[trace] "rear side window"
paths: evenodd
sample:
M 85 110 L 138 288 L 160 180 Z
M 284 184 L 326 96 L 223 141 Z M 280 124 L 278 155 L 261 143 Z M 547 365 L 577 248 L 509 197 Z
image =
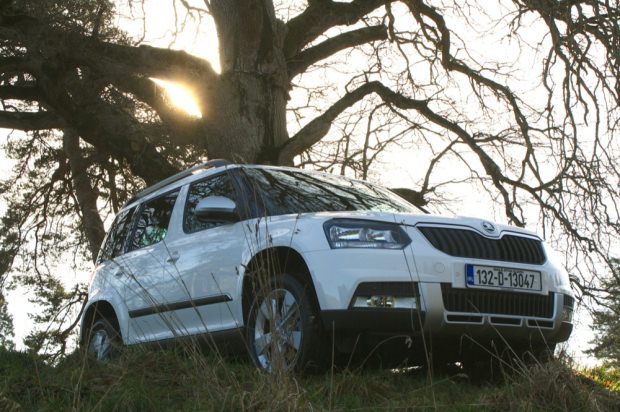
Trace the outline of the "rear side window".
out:
M 226 173 L 209 178 L 209 179 L 193 183 L 190 186 L 185 210 L 183 227 L 186 233 L 191 233 L 221 225 L 224 222 L 210 221 L 201 221 L 197 219 L 194 213 L 196 206 L 200 200 L 209 196 L 221 196 L 226 197 L 236 202 L 237 196 L 229 175 Z
M 98 261 L 100 262 L 111 259 L 124 253 L 125 241 L 131 227 L 132 216 L 134 215 L 135 207 L 120 212 L 116 217 L 108 233 L 100 253 Z
M 166 236 L 174 206 L 180 190 L 175 191 L 164 195 L 146 202 L 141 206 L 135 229 L 130 246 L 130 250 L 133 250 L 152 245 L 162 241 Z

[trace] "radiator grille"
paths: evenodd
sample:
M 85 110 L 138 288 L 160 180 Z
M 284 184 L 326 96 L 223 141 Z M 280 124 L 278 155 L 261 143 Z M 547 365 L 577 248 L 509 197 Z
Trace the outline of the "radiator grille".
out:
M 433 227 L 420 227 L 419 229 L 434 247 L 452 256 L 530 264 L 541 264 L 545 262 L 545 258 L 541 241 L 524 237 L 512 235 L 505 235 L 499 239 L 489 239 L 472 230 L 451 228 Z
M 443 302 L 446 310 L 453 312 L 480 313 L 551 318 L 554 310 L 554 294 L 544 295 L 525 293 L 452 288 L 451 284 L 447 283 L 441 284 Z

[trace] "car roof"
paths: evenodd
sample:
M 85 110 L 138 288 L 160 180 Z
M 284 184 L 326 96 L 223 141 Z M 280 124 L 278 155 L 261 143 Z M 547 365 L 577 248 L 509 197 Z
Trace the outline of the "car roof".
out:
M 219 172 L 222 170 L 229 170 L 242 167 L 252 169 L 265 169 L 287 171 L 292 171 L 300 173 L 333 176 L 332 174 L 317 171 L 284 166 L 279 166 L 252 164 L 234 164 L 222 159 L 215 159 L 197 165 L 180 172 L 142 190 L 127 201 L 121 210 L 132 207 L 144 200 L 154 198 L 174 188 L 182 186 L 187 183 Z M 355 182 L 369 183 L 343 176 L 336 177 Z

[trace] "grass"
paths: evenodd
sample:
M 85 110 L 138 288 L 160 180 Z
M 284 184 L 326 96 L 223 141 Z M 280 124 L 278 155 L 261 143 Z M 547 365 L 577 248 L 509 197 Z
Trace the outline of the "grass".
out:
M 126 411 L 297 410 L 443 410 L 468 411 L 489 410 L 494 411 L 551 410 L 614 411 L 620 409 L 620 387 L 608 384 L 618 381 L 618 372 L 608 368 L 576 371 L 567 361 L 554 361 L 544 364 L 536 364 L 505 377 L 500 383 L 473 381 L 461 371 L 445 372 L 430 379 L 426 371 L 420 368 L 397 372 L 387 370 L 341 371 L 331 374 L 296 377 L 288 376 L 272 377 L 259 372 L 247 362 L 219 357 L 190 350 L 149 350 L 135 348 L 125 351 L 119 359 L 104 365 L 86 362 L 80 353 L 75 353 L 54 366 L 47 365 L 39 359 L 28 354 L 0 350 L 0 411 L 107 411 L 111 410 Z

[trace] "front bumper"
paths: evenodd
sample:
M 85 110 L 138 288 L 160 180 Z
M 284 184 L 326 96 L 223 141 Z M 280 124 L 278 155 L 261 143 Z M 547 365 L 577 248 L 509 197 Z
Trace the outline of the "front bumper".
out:
M 448 256 L 417 239 L 415 244 L 402 250 L 370 250 L 350 249 L 314 251 L 305 254 L 315 287 L 321 311 L 321 320 L 326 330 L 342 335 L 362 334 L 367 335 L 384 335 L 394 334 L 431 336 L 446 342 L 466 336 L 477 341 L 488 341 L 498 338 L 523 342 L 542 341 L 554 344 L 567 340 L 572 329 L 572 319 L 566 317 L 567 310 L 572 313 L 573 300 L 568 291 L 557 287 L 552 268 L 548 262 L 541 266 L 519 264 L 526 269 L 541 271 L 543 278 L 543 289 L 537 293 L 494 290 L 466 287 L 464 268 L 472 259 Z M 397 302 L 404 296 L 415 298 L 415 303 L 407 307 L 367 307 L 364 303 L 371 296 L 396 297 Z M 387 289 L 356 295 L 364 284 L 386 285 Z M 476 260 L 480 264 L 501 264 Z M 415 232 L 410 235 L 415 239 Z
M 398 295 L 397 282 L 373 282 L 374 288 L 370 293 L 364 282 L 357 288 L 347 309 L 329 310 L 321 310 L 321 318 L 324 328 L 337 336 L 355 334 L 374 335 L 399 334 L 413 336 L 424 335 L 448 341 L 461 339 L 465 336 L 474 341 L 485 343 L 499 338 L 511 342 L 538 342 L 557 343 L 567 340 L 572 330 L 571 318 L 564 318 L 568 312 L 572 312 L 573 298 L 559 293 L 551 293 L 547 296 L 510 292 L 502 292 L 459 289 L 453 289 L 449 283 L 413 283 L 401 282 L 402 293 L 396 298 L 411 295 L 414 290 L 417 306 L 411 309 L 395 308 L 362 308 L 353 306 L 360 296 L 366 299 L 371 292 L 378 295 Z M 381 285 L 386 285 L 383 292 Z
M 347 309 L 345 310 L 328 310 L 320 312 L 324 328 L 331 331 L 361 333 L 382 334 L 388 333 L 403 334 L 409 334 L 422 331 L 425 319 L 425 313 L 416 310 L 398 309 Z

